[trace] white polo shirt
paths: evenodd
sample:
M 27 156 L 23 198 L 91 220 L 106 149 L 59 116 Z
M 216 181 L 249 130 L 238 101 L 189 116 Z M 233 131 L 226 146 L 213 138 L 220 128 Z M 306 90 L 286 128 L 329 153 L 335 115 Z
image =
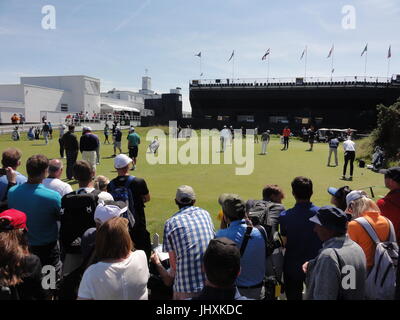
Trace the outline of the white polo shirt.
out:
M 356 151 L 355 147 L 355 143 L 354 142 L 350 140 L 347 140 L 343 142 L 343 145 L 344 151 Z
M 67 183 L 64 182 L 59 179 L 55 178 L 47 178 L 43 180 L 42 184 L 47 188 L 55 191 L 59 193 L 62 198 L 64 195 L 69 193 L 73 191 L 72 187 Z

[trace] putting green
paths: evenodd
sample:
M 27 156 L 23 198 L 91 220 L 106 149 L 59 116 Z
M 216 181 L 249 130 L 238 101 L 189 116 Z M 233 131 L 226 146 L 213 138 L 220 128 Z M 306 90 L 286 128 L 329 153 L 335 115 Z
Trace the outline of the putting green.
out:
M 219 208 L 217 200 L 220 193 L 237 193 L 244 199 L 260 199 L 264 184 L 278 184 L 283 188 L 285 195 L 283 202 L 286 208 L 294 205 L 290 184 L 295 176 L 305 176 L 312 179 L 314 186 L 314 194 L 312 200 L 316 205 L 322 206 L 330 204 L 330 196 L 327 192 L 328 186 L 339 187 L 348 185 L 353 189 L 377 186 L 373 189 L 376 200 L 387 193 L 383 180 L 383 176 L 366 169 L 355 166 L 354 181 L 342 181 L 343 153 L 341 144 L 338 151 L 339 167 L 327 167 L 328 145 L 315 143 L 313 152 L 308 152 L 309 144 L 292 139 L 288 151 L 281 151 L 282 146 L 278 138 L 272 138 L 267 150 L 268 154 L 264 156 L 260 155 L 262 143 L 254 144 L 254 172 L 250 175 L 235 175 L 235 169 L 244 165 L 228 164 L 209 165 L 204 164 L 196 165 L 192 164 L 184 165 L 180 164 L 150 165 L 146 159 L 148 142 L 145 135 L 151 128 L 137 128 L 137 132 L 141 135 L 142 141 L 139 151 L 137 169 L 133 174 L 146 180 L 151 196 L 151 201 L 145 205 L 148 229 L 152 234 L 156 232 L 162 235 L 164 223 L 177 209 L 174 200 L 176 188 L 183 184 L 191 185 L 194 189 L 198 199 L 196 204 L 211 213 L 217 230 L 219 224 L 216 218 Z M 25 162 L 28 157 L 41 152 L 50 158 L 59 157 L 58 130 L 55 130 L 55 135 L 48 145 L 44 145 L 44 140 L 27 141 L 26 132 L 22 136 L 20 141 L 12 142 L 10 134 L 0 136 L 0 151 L 12 146 L 23 150 L 22 164 L 19 171 L 25 174 Z M 111 179 L 116 176 L 112 158 L 113 150 L 112 144 L 103 145 L 104 137 L 102 132 L 97 132 L 102 143 L 101 148 L 101 162 L 97 169 L 97 174 L 104 175 Z M 127 132 L 123 130 L 123 151 L 127 153 Z M 178 141 L 178 148 L 185 144 L 185 141 Z M 161 130 L 168 130 L 164 126 Z M 78 185 L 73 184 L 73 189 Z

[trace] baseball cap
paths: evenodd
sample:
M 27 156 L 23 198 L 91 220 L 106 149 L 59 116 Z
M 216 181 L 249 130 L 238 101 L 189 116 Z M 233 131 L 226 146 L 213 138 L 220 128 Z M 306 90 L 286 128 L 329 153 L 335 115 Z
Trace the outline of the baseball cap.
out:
M 367 196 L 367 194 L 363 191 L 359 190 L 355 190 L 351 192 L 346 196 L 346 201 L 347 207 L 353 201 L 355 201 L 363 197 Z
M 317 214 L 310 218 L 309 221 L 324 227 L 331 230 L 344 233 L 347 231 L 347 226 L 348 218 L 346 214 L 340 209 L 336 207 L 330 206 L 324 206 L 317 210 Z
M 220 196 L 218 200 L 219 203 L 222 207 L 223 211 L 228 217 L 233 218 L 237 218 L 244 214 L 246 210 L 245 202 L 241 199 L 239 195 L 233 194 L 228 194 L 227 193 L 220 195 Z
M 207 271 L 211 271 L 209 267 L 224 269 L 236 269 L 236 274 L 240 269 L 240 251 L 235 242 L 227 238 L 216 238 L 211 240 L 210 240 L 203 259 Z
M 132 162 L 132 159 L 126 155 L 124 154 L 119 154 L 119 155 L 115 157 L 114 162 L 114 167 L 117 169 L 125 168 L 127 166 Z
M 110 219 L 116 217 L 120 217 L 123 213 L 127 211 L 128 207 L 127 206 L 124 202 L 120 201 L 107 201 L 105 202 L 100 202 L 96 208 L 95 212 L 94 217 L 95 222 L 102 224 L 109 220 Z
M 328 193 L 337 198 L 341 198 L 347 196 L 347 194 L 351 192 L 351 190 L 349 186 L 344 186 L 340 188 L 329 187 L 328 190 L 327 188 Z
M 188 204 L 194 200 L 196 200 L 196 196 L 194 191 L 192 187 L 186 185 L 182 185 L 177 189 L 176 196 L 176 201 L 181 204 Z
M 26 231 L 28 231 L 26 224 L 27 219 L 26 214 L 22 212 L 15 209 L 9 209 L 0 213 L 0 219 L 4 219 L 7 220 L 7 223 L 1 223 L 0 226 L 0 232 L 3 231 L 13 230 L 18 229 L 22 229 Z
M 385 175 L 385 177 L 389 178 L 393 180 L 398 183 L 400 183 L 400 167 L 392 167 L 392 168 L 380 170 L 379 172 Z

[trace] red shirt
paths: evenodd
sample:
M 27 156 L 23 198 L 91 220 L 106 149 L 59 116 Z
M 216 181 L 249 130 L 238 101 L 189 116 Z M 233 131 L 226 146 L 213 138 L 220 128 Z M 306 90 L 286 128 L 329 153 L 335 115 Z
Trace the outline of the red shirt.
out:
M 283 136 L 285 137 L 289 137 L 291 133 L 290 129 L 284 129 L 283 132 Z
M 389 219 L 393 223 L 395 230 L 396 234 L 397 242 L 400 243 L 400 189 L 394 190 L 388 193 L 384 198 L 377 201 L 377 204 L 381 211 L 382 215 Z

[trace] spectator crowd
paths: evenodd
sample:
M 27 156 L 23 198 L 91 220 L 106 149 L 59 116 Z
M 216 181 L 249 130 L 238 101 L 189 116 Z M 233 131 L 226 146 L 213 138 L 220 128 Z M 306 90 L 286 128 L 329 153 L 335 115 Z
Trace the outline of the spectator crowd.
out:
M 129 174 L 136 164 L 138 137 L 128 138 L 131 147 L 130 156 L 120 153 L 114 157 L 115 178 L 96 176 L 99 140 L 87 127 L 79 145 L 72 126 L 62 137 L 62 158 L 66 153 L 67 163 L 66 173 L 68 180 L 75 179 L 79 187 L 74 191 L 69 184 L 61 180 L 64 169 L 62 161 L 39 154 L 30 156 L 25 164 L 27 177 L 17 171 L 21 164 L 22 152 L 15 148 L 6 149 L 2 154 L 2 165 L 0 181 L 0 299 L 11 300 L 75 299 L 86 300 L 145 300 L 149 299 L 200 300 L 273 300 L 284 296 L 289 300 L 385 300 L 398 298 L 400 289 L 396 284 L 399 279 L 397 264 L 400 232 L 400 166 L 383 170 L 383 180 L 390 193 L 376 202 L 361 190 L 351 190 L 348 186 L 326 188 L 331 197 L 331 204 L 322 207 L 316 206 L 312 201 L 314 190 L 312 181 L 306 177 L 293 178 L 290 191 L 296 203 L 292 208 L 285 208 L 282 203 L 286 193 L 277 184 L 268 184 L 260 191 L 261 199 L 244 200 L 240 195 L 223 193 L 214 200 L 220 204 L 219 229 L 215 230 L 210 212 L 195 205 L 200 196 L 191 186 L 180 185 L 171 199 L 178 208 L 165 223 L 162 244 L 152 241 L 146 224 L 145 204 L 151 200 L 150 192 L 144 179 Z M 116 136 L 114 151 L 120 150 L 120 137 Z M 83 160 L 77 160 L 79 149 L 83 155 Z M 43 286 L 44 277 L 48 280 L 49 286 Z

